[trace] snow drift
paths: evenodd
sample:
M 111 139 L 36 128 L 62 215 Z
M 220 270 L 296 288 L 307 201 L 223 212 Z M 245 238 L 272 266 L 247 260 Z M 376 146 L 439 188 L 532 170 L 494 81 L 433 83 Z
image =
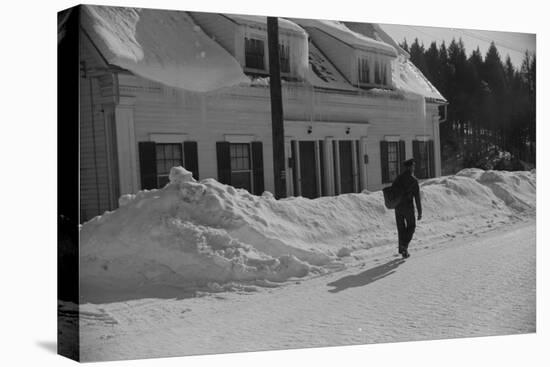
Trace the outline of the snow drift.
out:
M 342 258 L 375 247 L 395 244 L 396 234 L 393 212 L 384 207 L 381 192 L 367 192 L 320 198 L 312 200 L 300 197 L 277 200 L 268 192 L 259 197 L 211 179 L 196 182 L 188 171 L 180 167 L 172 169 L 169 184 L 162 189 L 121 196 L 119 209 L 96 217 L 81 227 L 81 291 L 84 299 L 95 291 L 138 289 L 153 285 L 168 285 L 186 288 L 207 286 L 216 289 L 232 282 L 252 282 L 267 285 L 310 274 L 322 274 L 343 264 Z M 465 230 L 480 230 L 508 221 L 513 217 L 535 215 L 535 172 L 504 172 L 467 169 L 456 175 L 425 180 L 421 185 L 425 218 L 419 223 L 416 238 L 441 238 Z M 358 233 L 365 234 L 360 242 L 353 242 Z

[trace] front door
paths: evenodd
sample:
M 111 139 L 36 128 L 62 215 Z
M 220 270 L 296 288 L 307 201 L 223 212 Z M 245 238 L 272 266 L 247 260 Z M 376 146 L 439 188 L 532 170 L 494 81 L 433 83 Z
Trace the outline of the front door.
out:
M 318 192 L 316 170 L 317 166 L 315 156 L 315 141 L 299 141 L 300 176 L 301 180 L 300 184 L 301 190 L 301 196 L 309 198 L 315 198 L 319 196 Z
M 352 141 L 348 140 L 339 141 L 340 171 L 340 192 L 341 194 L 354 192 L 354 186 L 352 150 Z

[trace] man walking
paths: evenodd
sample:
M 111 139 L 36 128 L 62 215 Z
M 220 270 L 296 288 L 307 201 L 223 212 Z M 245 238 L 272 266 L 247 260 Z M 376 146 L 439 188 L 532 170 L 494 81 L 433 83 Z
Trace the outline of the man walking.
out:
M 413 158 L 402 162 L 405 169 L 394 181 L 392 185 L 393 190 L 401 195 L 401 202 L 396 206 L 395 211 L 396 223 L 398 231 L 399 253 L 404 258 L 409 258 L 408 248 L 409 244 L 412 239 L 416 225 L 413 198 L 416 205 L 416 209 L 418 213 L 418 220 L 422 219 L 422 211 L 419 188 L 418 181 L 414 175 L 415 162 Z

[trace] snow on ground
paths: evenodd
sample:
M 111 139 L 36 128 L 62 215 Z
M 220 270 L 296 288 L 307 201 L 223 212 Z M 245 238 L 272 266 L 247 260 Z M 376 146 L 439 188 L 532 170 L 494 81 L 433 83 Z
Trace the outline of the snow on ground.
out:
M 268 192 L 259 197 L 208 178 L 197 183 L 186 170 L 180 167 L 172 169 L 169 184 L 163 189 L 147 191 L 121 197 L 119 209 L 96 217 L 81 227 L 81 301 L 96 303 L 188 293 L 200 290 L 212 291 L 253 289 L 257 286 L 273 286 L 289 280 L 325 274 L 344 268 L 349 261 L 364 251 L 374 255 L 378 249 L 397 243 L 393 212 L 384 207 L 381 192 L 349 194 L 312 200 L 300 197 L 277 200 Z M 480 232 L 516 219 L 533 217 L 535 212 L 535 172 L 504 172 L 467 169 L 456 175 L 425 180 L 421 185 L 424 215 L 415 236 L 432 242 L 468 233 Z
M 281 288 L 209 294 L 197 294 L 193 297 L 161 297 L 102 304 L 86 304 L 80 306 L 81 357 L 83 361 L 167 356 L 328 346 L 526 333 L 534 332 L 536 327 L 535 256 L 535 221 L 529 220 L 481 234 L 462 235 L 454 239 L 433 241 L 419 238 L 411 245 L 411 257 L 405 261 L 395 257 L 394 245 L 351 263 L 346 270 L 302 281 L 294 281 Z
M 405 261 L 396 256 L 396 234 L 393 212 L 385 209 L 380 191 L 315 199 L 293 198 L 275 200 L 268 192 L 259 197 L 209 179 L 196 182 L 188 171 L 180 167 L 172 170 L 169 184 L 164 188 L 121 197 L 119 209 L 86 222 L 81 229 L 81 305 L 59 303 L 61 327 L 80 322 L 81 360 L 87 361 L 326 346 L 524 333 L 534 332 L 536 327 L 535 234 L 535 172 L 507 172 L 466 169 L 456 175 L 425 180 L 421 184 L 424 213 L 410 247 L 411 257 Z

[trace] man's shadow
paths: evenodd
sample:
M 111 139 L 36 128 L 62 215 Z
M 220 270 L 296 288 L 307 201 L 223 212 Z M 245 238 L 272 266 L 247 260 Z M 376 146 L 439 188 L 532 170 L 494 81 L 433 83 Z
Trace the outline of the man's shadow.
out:
M 349 288 L 365 286 L 373 282 L 388 276 L 394 273 L 397 267 L 405 262 L 403 259 L 394 259 L 385 264 L 377 266 L 355 275 L 346 276 L 326 285 L 330 286 L 335 288 L 328 290 L 332 293 L 336 293 Z

